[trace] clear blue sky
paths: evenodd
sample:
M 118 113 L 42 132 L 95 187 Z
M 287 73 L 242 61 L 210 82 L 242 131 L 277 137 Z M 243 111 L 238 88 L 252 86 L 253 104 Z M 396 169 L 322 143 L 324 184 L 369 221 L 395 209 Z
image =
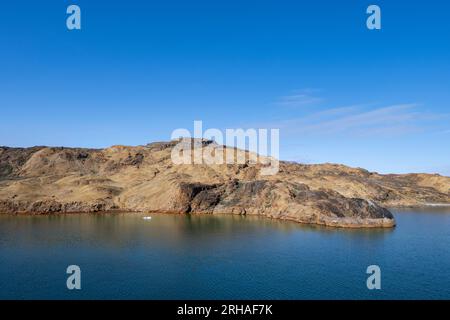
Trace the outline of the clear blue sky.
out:
M 137 145 L 157 140 L 168 140 L 175 128 L 192 128 L 194 120 L 202 120 L 206 128 L 269 127 L 280 128 L 282 159 L 311 163 L 336 162 L 380 172 L 437 172 L 450 175 L 450 5 L 448 1 L 323 1 L 252 1 L 237 0 L 108 1 L 75 0 L 70 1 L 3 1 L 0 7 L 0 106 L 2 119 L 0 127 L 0 145 L 17 146 L 37 145 L 103 147 L 115 144 Z M 382 9 L 382 31 L 369 31 L 366 27 L 366 7 L 377 3 Z M 65 24 L 68 4 L 78 4 L 82 11 L 82 31 L 68 31 Z

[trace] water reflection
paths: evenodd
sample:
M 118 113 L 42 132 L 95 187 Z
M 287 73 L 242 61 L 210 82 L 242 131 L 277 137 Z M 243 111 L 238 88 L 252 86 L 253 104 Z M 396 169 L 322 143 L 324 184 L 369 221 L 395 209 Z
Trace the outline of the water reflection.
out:
M 0 298 L 90 298 L 205 299 L 266 299 L 407 298 L 449 298 L 450 266 L 450 211 L 438 210 L 420 212 L 393 210 L 398 226 L 393 229 L 346 229 L 307 225 L 252 216 L 208 215 L 180 215 L 152 214 L 152 220 L 143 220 L 144 214 L 128 213 L 87 215 L 21 216 L 0 215 Z M 83 267 L 84 289 L 76 295 L 65 290 L 65 267 L 74 263 Z M 383 291 L 375 294 L 365 287 L 367 265 L 379 264 L 383 271 Z M 430 294 L 423 291 L 425 287 L 433 289 Z
M 205 215 L 152 214 L 152 220 L 143 220 L 144 214 L 134 213 L 116 213 L 112 214 L 74 214 L 39 216 L 16 216 L 0 215 L 0 239 L 11 236 L 16 239 L 16 243 L 21 245 L 64 246 L 81 242 L 87 245 L 100 246 L 122 247 L 135 243 L 156 242 L 171 244 L 183 243 L 187 241 L 192 241 L 209 244 L 229 238 L 248 236 L 256 237 L 279 233 L 290 234 L 298 232 L 320 234 L 326 236 L 338 235 L 351 238 L 372 239 L 380 238 L 394 231 L 393 230 L 380 228 L 370 229 L 346 229 L 312 225 L 307 225 L 289 221 L 284 221 L 255 216 Z

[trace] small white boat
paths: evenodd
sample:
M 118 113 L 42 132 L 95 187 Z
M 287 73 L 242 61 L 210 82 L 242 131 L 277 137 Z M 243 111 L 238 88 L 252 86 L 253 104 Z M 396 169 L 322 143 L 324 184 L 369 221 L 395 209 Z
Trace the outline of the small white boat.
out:
M 150 216 L 144 216 L 143 219 L 146 220 L 150 220 L 153 218 Z

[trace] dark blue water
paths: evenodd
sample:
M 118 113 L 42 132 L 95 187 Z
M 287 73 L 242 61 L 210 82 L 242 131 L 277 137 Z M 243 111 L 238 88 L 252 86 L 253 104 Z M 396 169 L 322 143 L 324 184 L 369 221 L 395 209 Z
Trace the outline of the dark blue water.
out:
M 303 226 L 295 223 L 248 217 L 213 216 L 153 215 L 153 220 L 143 220 L 141 214 L 37 216 L 0 216 L 0 299 L 90 298 L 113 299 L 350 299 L 450 299 L 450 211 L 428 209 L 424 211 L 394 211 L 398 226 L 391 230 L 351 230 Z M 66 267 L 73 264 L 81 267 L 81 291 L 66 289 Z M 366 286 L 366 267 L 375 264 L 381 267 L 381 290 L 368 290 Z

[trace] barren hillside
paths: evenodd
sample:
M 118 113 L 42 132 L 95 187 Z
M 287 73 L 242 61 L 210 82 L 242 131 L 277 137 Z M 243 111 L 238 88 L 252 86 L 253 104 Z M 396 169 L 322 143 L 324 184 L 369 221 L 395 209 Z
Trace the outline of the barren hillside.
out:
M 171 152 L 176 142 L 159 142 L 137 147 L 115 146 L 104 149 L 58 148 L 41 147 L 25 148 L 0 147 L 0 212 L 13 214 L 24 213 L 37 214 L 81 212 L 98 212 L 115 210 L 128 211 L 176 213 L 237 214 L 258 215 L 307 223 L 346 227 L 391 227 L 395 224 L 392 214 L 383 207 L 418 206 L 436 203 L 450 204 L 450 178 L 437 175 L 424 174 L 384 175 L 369 172 L 365 170 L 332 164 L 310 165 L 281 162 L 279 173 L 271 176 L 260 175 L 261 164 L 205 165 L 174 165 L 171 159 Z M 247 156 L 248 152 L 235 150 Z M 204 142 L 203 148 L 212 142 Z

